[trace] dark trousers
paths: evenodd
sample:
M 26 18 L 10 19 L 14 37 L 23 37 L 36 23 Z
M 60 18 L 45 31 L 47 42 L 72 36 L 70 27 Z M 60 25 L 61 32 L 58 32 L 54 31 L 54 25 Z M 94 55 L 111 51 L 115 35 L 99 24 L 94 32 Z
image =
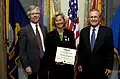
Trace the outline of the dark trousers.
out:
M 52 68 L 54 69 L 50 70 L 49 76 L 49 79 L 74 79 L 74 66 L 68 65 L 64 65 L 62 66 L 56 66 Z
M 45 66 L 44 60 L 41 59 L 40 62 L 40 67 L 38 72 L 34 73 L 33 73 L 30 75 L 28 75 L 28 79 L 37 79 L 38 76 L 38 79 L 48 79 L 48 73 Z

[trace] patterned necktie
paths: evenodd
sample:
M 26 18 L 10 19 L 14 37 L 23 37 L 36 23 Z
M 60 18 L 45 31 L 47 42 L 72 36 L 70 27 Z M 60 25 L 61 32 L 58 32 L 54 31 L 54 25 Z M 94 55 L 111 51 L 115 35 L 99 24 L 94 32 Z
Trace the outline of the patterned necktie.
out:
M 36 24 L 36 36 L 39 43 L 40 53 L 40 57 L 41 59 L 44 55 L 42 43 L 42 41 L 38 30 L 38 26 Z
M 91 40 L 91 50 L 92 52 L 94 47 L 95 41 L 95 27 L 92 31 Z

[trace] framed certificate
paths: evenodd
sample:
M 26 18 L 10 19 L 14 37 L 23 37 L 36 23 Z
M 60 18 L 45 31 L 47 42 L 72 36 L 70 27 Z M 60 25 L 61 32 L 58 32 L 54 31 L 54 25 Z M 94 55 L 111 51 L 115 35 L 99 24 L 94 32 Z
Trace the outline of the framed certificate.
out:
M 57 47 L 56 55 L 55 60 L 57 62 L 62 62 L 66 64 L 69 64 L 74 65 L 76 53 L 76 49 L 73 49 L 61 47 Z

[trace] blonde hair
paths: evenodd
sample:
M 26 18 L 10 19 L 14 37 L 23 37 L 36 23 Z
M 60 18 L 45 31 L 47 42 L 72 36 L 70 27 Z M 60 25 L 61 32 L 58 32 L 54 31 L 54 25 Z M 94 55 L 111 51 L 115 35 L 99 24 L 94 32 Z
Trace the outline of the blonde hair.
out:
M 35 9 L 39 10 L 40 12 L 40 8 L 38 6 L 33 5 L 29 6 L 29 8 L 27 10 L 27 15 L 29 19 L 30 17 L 31 11 Z
M 66 19 L 64 14 L 60 12 L 57 11 L 53 17 L 52 19 L 52 23 L 55 28 L 56 26 L 56 25 L 55 21 L 57 16 L 62 16 L 63 19 L 66 23 Z

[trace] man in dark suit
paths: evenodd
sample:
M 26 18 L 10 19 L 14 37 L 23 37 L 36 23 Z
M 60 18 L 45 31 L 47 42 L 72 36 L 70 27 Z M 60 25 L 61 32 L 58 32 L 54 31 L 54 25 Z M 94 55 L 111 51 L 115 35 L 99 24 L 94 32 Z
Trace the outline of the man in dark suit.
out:
M 91 9 L 89 13 L 89 20 L 90 26 L 88 27 L 86 27 L 81 30 L 80 37 L 80 41 L 78 49 L 78 63 L 79 67 L 78 68 L 80 72 L 80 77 L 83 77 L 79 79 L 106 79 L 109 77 L 107 76 L 111 74 L 111 71 L 113 67 L 113 56 L 114 56 L 113 54 L 114 50 L 113 41 L 113 37 L 111 28 L 100 25 L 99 20 L 100 22 L 100 14 L 99 10 L 95 9 Z
M 44 65 L 45 67 L 44 60 L 44 51 L 45 53 L 44 40 L 46 36 L 47 32 L 47 31 L 46 27 L 42 25 L 39 23 L 40 17 L 40 10 L 38 6 L 31 5 L 28 9 L 27 13 L 29 20 L 30 18 L 30 23 L 26 26 L 22 28 L 21 29 L 19 35 L 19 43 L 20 53 L 20 57 L 21 63 L 25 71 L 28 75 L 28 79 L 37 79 L 37 74 L 39 78 L 40 79 L 46 79 L 47 77 L 47 72 L 45 70 Z

